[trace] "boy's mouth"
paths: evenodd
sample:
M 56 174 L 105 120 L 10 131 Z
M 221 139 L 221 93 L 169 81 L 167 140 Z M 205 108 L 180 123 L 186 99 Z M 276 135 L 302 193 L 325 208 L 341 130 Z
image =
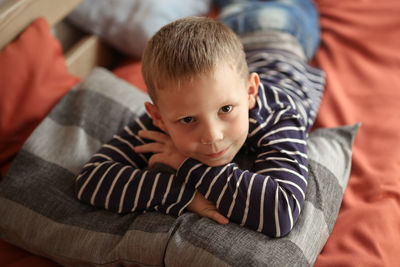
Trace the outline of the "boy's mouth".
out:
M 218 152 L 214 153 L 207 154 L 204 156 L 214 159 L 222 157 L 228 150 L 229 150 L 230 146 L 228 146 L 228 147 Z

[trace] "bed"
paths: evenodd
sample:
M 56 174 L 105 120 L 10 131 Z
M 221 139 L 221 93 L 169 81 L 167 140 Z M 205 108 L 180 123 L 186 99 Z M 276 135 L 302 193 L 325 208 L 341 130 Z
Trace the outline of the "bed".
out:
M 225 228 L 189 212 L 177 218 L 154 212 L 121 216 L 86 206 L 73 199 L 73 175 L 96 148 L 127 122 L 143 111 L 143 102 L 147 100 L 146 89 L 140 74 L 140 53 L 144 42 L 151 34 L 150 28 L 137 28 L 132 41 L 119 31 L 125 21 L 104 13 L 89 1 L 21 0 L 2 0 L 0 4 L 0 155 L 1 171 L 0 194 L 0 266 L 32 266 L 87 265 L 167 266 L 397 266 L 399 261 L 400 217 L 400 133 L 399 128 L 400 72 L 400 3 L 396 0 L 375 1 L 363 0 L 347 1 L 315 0 L 320 13 L 321 45 L 312 63 L 326 71 L 327 83 L 316 123 L 308 141 L 311 173 L 307 204 L 296 227 L 288 237 L 274 240 L 231 223 Z M 131 23 L 157 27 L 179 16 L 192 15 L 217 15 L 210 1 L 188 1 L 184 9 L 177 1 L 170 1 L 168 8 L 159 4 L 163 15 L 156 25 L 147 23 L 151 16 L 145 16 L 151 1 L 133 6 L 137 16 L 125 16 Z M 121 6 L 118 10 L 121 19 L 127 6 Z M 120 1 L 127 5 L 136 1 Z M 85 5 L 91 7 L 89 12 L 84 10 Z M 95 20 L 104 16 L 103 22 Z

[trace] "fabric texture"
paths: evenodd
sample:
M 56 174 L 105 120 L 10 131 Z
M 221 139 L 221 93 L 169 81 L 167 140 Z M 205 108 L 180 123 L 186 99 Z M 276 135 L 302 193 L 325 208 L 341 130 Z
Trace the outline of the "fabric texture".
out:
M 394 0 L 377 1 L 369 0 L 315 0 L 319 8 L 322 43 L 316 55 L 314 64 L 324 69 L 327 74 L 326 90 L 316 122 L 316 127 L 334 127 L 359 121 L 363 124 L 357 136 L 353 151 L 353 167 L 339 216 L 333 232 L 316 263 L 315 267 L 336 266 L 348 267 L 353 266 L 399 266 L 400 214 L 400 114 L 399 110 L 400 98 L 400 1 Z
M 141 68 L 141 61 L 139 60 L 131 59 L 126 61 L 122 64 L 113 70 L 113 73 L 118 77 L 124 80 L 133 85 L 144 92 L 147 92 L 147 88 L 142 75 Z
M 256 33 L 262 31 L 275 31 L 288 34 L 288 36 L 293 36 L 295 40 L 286 41 L 285 45 L 291 44 L 297 41 L 303 49 L 307 61 L 312 59 L 319 45 L 320 40 L 319 21 L 318 12 L 312 0 L 287 0 L 285 1 L 220 1 L 221 11 L 219 15 L 219 19 L 231 28 L 239 35 Z M 268 43 L 271 41 L 270 36 L 265 38 Z
M 290 267 L 294 263 L 312 265 L 332 230 L 347 182 L 351 164 L 351 146 L 359 125 L 314 131 L 307 140 L 310 163 L 310 180 L 304 209 L 295 227 L 289 235 L 280 239 L 270 239 L 264 235 L 239 226 L 233 223 L 223 226 L 188 212 L 177 219 L 157 212 L 135 213 L 120 215 L 86 205 L 75 199 L 74 180 L 76 173 L 95 151 L 117 131 L 143 111 L 143 102 L 148 100 L 148 96 L 103 69 L 96 69 L 89 77 L 63 97 L 27 140 L 6 176 L 0 184 L 0 237 L 29 251 L 49 258 L 61 264 L 83 266 L 92 265 L 115 266 L 119 264 L 149 266 L 188 266 L 212 264 L 219 266 L 265 265 L 275 261 L 284 261 Z
M 3 177 L 10 164 L 24 142 L 35 128 L 64 94 L 74 85 L 80 80 L 68 73 L 65 62 L 60 43 L 51 35 L 48 22 L 43 18 L 39 18 L 29 25 L 25 31 L 13 42 L 3 49 L 0 53 L 0 149 L 0 166 Z
M 98 35 L 104 40 L 120 51 L 136 58 L 140 58 L 145 46 L 147 42 L 156 31 L 166 24 L 180 18 L 197 15 L 205 15 L 209 13 L 211 6 L 211 0 L 186 0 L 184 5 L 180 0 L 166 0 L 162 1 L 152 0 L 116 0 L 112 1 L 104 0 L 86 0 L 81 4 L 68 16 L 69 21 L 81 28 L 85 30 Z

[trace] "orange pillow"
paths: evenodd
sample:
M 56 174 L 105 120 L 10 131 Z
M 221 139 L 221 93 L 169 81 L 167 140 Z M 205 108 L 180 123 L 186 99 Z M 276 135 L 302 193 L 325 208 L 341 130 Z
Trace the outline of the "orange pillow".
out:
M 12 161 L 24 142 L 35 128 L 64 94 L 80 80 L 69 74 L 66 67 L 60 43 L 51 34 L 48 22 L 43 18 L 39 18 L 30 25 L 25 30 L 17 39 L 0 52 L 0 157 L 0 172 L 4 176 Z

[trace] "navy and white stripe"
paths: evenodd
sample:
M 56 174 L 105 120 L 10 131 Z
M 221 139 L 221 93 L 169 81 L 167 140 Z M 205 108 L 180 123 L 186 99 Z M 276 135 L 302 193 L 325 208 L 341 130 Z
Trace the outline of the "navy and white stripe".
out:
M 193 199 L 196 189 L 215 204 L 220 212 L 236 223 L 274 237 L 284 236 L 291 230 L 299 215 L 304 201 L 308 177 L 306 142 L 307 133 L 315 119 L 324 86 L 324 75 L 322 71 L 308 66 L 303 62 L 285 52 L 268 50 L 248 52 L 249 69 L 260 74 L 261 81 L 256 107 L 249 112 L 250 120 L 249 134 L 245 144 L 245 148 L 256 153 L 257 157 L 251 170 L 242 170 L 234 163 L 218 167 L 209 167 L 194 159 L 187 159 L 175 174 L 150 170 L 146 170 L 149 154 L 136 154 L 132 148 L 147 142 L 136 135 L 140 129 L 155 129 L 147 113 L 133 122 L 100 149 L 84 167 L 76 181 L 78 198 L 90 204 L 121 213 L 155 209 L 168 214 L 179 216 Z
M 180 215 L 193 198 L 194 194 L 194 190 L 186 187 L 172 174 L 146 170 L 149 154 L 145 155 L 134 152 L 134 147 L 142 144 L 146 141 L 142 139 L 137 135 L 139 130 L 146 129 L 157 130 L 152 124 L 150 117 L 146 114 L 141 117 L 127 126 L 109 142 L 103 145 L 100 150 L 95 153 L 91 159 L 82 169 L 76 180 L 76 185 L 77 195 L 79 199 L 92 205 L 100 207 L 120 213 L 132 212 L 146 210 L 157 209 L 167 214 Z

